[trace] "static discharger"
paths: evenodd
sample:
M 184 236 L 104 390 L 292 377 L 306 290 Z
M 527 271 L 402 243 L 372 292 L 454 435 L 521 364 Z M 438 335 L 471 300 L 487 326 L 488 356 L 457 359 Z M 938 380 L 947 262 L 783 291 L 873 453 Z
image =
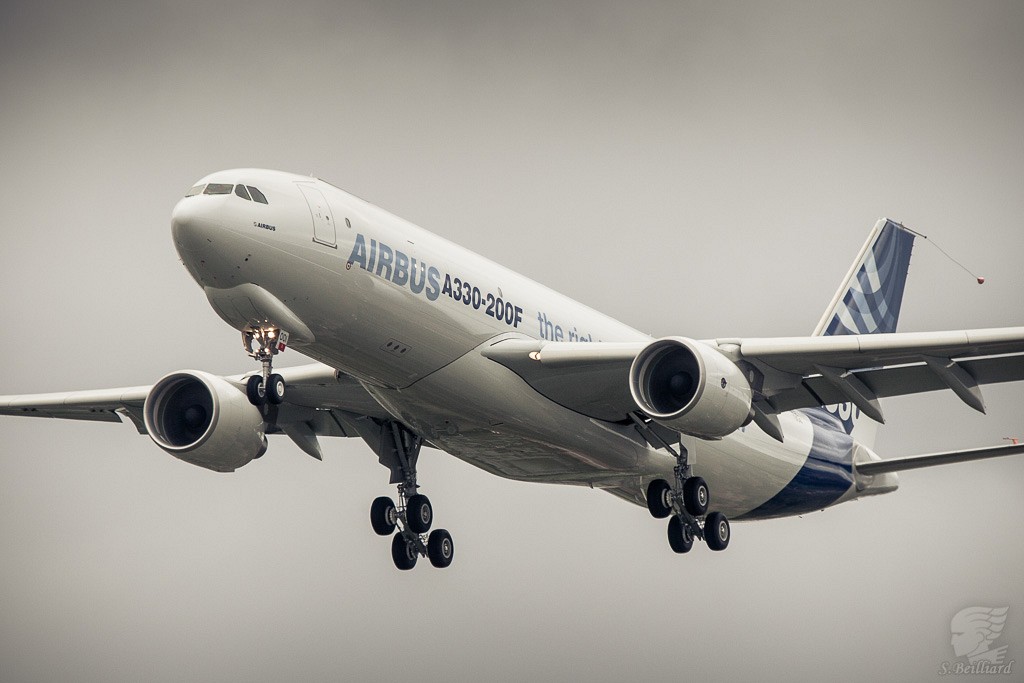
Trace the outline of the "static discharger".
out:
M 969 269 L 962 263 L 947 252 L 936 242 L 930 239 L 925 235 L 901 225 L 901 227 L 917 236 L 922 238 L 930 243 L 952 262 L 976 279 L 977 283 L 981 285 L 985 283 L 985 277 L 978 275 Z

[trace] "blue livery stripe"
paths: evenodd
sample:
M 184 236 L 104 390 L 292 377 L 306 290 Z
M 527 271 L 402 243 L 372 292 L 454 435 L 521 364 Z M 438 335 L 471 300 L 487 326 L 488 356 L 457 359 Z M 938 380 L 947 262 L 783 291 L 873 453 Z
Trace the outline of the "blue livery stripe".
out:
M 835 313 L 825 331 L 825 335 L 872 334 L 895 332 L 907 277 L 914 238 L 914 234 L 891 221 L 887 221 L 858 270 L 850 288 L 842 298 L 842 304 Z
M 796 515 L 823 509 L 833 504 L 854 485 L 852 470 L 853 450 L 853 439 L 846 433 L 837 417 L 820 409 L 801 410 L 810 419 L 813 430 L 813 441 L 806 461 L 791 481 L 771 499 L 753 510 L 737 517 L 737 520 L 764 519 Z

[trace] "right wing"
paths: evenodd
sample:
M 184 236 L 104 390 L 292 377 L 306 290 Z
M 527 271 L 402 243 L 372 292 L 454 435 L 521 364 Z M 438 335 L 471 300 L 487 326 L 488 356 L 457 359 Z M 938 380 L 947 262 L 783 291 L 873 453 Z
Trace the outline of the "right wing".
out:
M 278 369 L 288 387 L 284 402 L 278 406 L 273 419 L 267 426 L 266 433 L 285 433 L 305 452 L 317 458 L 322 458 L 316 436 L 360 436 L 379 431 L 379 422 L 391 419 L 390 415 L 371 397 L 357 380 L 320 363 Z M 122 388 L 13 396 L 0 396 L 0 415 L 59 418 L 119 423 L 126 416 L 141 434 L 147 434 L 142 411 L 151 386 L 137 386 Z M 222 377 L 245 394 L 245 381 L 252 373 L 244 375 Z

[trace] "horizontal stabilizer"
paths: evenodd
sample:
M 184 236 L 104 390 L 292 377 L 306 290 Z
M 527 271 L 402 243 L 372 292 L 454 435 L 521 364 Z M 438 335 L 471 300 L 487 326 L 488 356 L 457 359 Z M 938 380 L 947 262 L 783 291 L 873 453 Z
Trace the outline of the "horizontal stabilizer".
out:
M 980 448 L 912 456 L 874 461 L 867 461 L 855 464 L 855 468 L 858 473 L 866 475 L 874 475 L 905 470 L 1004 456 L 1024 453 L 1024 444 L 1006 445 Z

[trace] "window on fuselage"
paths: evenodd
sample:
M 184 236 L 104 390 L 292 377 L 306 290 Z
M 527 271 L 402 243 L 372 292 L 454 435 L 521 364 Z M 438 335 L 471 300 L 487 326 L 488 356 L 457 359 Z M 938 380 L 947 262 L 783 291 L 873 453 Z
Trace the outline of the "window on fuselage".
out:
M 192 187 L 186 194 L 185 197 L 189 197 L 201 194 L 207 185 L 201 184 Z
M 206 186 L 204 194 L 209 195 L 217 195 L 230 194 L 234 188 L 234 184 L 211 183 Z
M 246 200 L 251 200 L 249 193 L 244 185 L 239 184 L 235 186 L 234 191 L 236 195 Z
M 258 189 L 252 186 L 246 186 L 251 196 L 252 200 L 260 203 L 267 204 L 269 203 L 265 195 Z

